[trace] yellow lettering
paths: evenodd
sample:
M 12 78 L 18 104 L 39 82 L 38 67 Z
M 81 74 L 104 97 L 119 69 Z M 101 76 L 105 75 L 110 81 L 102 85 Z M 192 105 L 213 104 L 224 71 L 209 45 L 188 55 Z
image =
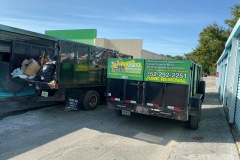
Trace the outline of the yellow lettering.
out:
M 159 81 L 159 77 L 147 77 L 146 80 Z
M 175 78 L 169 78 L 161 77 L 161 81 L 166 82 L 173 82 L 184 83 L 185 85 L 186 81 L 185 79 Z

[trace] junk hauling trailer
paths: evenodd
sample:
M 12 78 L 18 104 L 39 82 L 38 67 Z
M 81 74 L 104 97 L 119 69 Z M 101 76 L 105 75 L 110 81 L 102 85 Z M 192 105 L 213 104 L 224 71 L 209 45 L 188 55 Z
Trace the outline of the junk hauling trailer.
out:
M 161 60 L 151 59 L 147 60 L 139 59 L 127 59 L 109 58 L 107 71 L 108 83 L 107 94 L 108 92 L 107 103 L 108 107 L 114 108 L 117 115 L 129 115 L 133 112 L 143 114 L 184 121 L 190 121 L 190 128 L 197 129 L 200 120 L 202 101 L 204 100 L 205 92 L 205 81 L 201 80 L 201 67 L 189 60 Z
M 0 61 L 3 60 L 9 63 L 9 69 L 8 83 L 10 78 L 15 83 L 21 86 L 32 86 L 35 90 L 39 101 L 66 101 L 66 107 L 78 110 L 81 106 L 87 110 L 95 109 L 99 102 L 100 98 L 105 92 L 106 95 L 107 81 L 107 60 L 109 57 L 120 58 L 133 58 L 129 55 L 122 54 L 117 51 L 99 47 L 76 42 L 61 39 L 45 35 L 24 30 L 3 25 L 0 25 L 0 49 L 4 48 L 6 45 L 9 49 L 4 51 L 0 50 Z M 15 89 L 13 88 L 8 88 L 9 91 Z

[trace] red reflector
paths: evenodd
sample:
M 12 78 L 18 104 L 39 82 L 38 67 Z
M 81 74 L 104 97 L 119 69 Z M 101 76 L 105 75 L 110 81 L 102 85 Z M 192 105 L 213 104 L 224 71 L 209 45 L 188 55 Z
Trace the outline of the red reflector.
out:
M 113 101 L 116 99 L 114 97 L 110 97 L 110 100 Z
M 132 101 L 130 100 L 125 100 L 125 102 L 130 103 Z
M 58 85 L 55 85 L 54 88 L 57 89 L 58 89 Z
M 159 105 L 157 104 L 153 104 L 153 107 L 159 107 Z
M 182 110 L 182 107 L 174 106 L 174 110 Z

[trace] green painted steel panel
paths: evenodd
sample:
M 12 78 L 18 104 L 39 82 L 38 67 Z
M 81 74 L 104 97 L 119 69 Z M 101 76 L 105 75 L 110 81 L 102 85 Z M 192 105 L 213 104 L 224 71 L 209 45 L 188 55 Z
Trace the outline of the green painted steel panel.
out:
M 97 37 L 97 30 L 95 29 L 78 29 L 74 30 L 46 30 L 45 33 L 47 35 L 61 38 L 66 39 L 93 39 Z
M 133 80 L 137 80 L 142 81 L 143 79 L 143 74 L 144 60 L 142 59 L 124 59 L 112 58 L 108 58 L 108 63 L 107 78 L 124 79 Z
M 189 84 L 190 78 L 190 68 L 191 62 L 187 60 L 145 60 L 144 79 L 144 81 L 161 82 L 165 83 L 184 84 Z

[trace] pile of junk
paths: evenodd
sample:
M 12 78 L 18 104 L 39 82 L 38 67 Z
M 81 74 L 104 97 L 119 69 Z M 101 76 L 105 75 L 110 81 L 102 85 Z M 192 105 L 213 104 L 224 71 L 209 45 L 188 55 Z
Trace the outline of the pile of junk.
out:
M 49 57 L 49 56 L 43 54 L 36 60 L 32 58 L 23 60 L 22 65 L 21 63 L 21 68 L 16 68 L 11 74 L 13 79 L 14 78 L 19 77 L 19 78 L 27 80 L 40 81 L 44 82 L 48 82 L 53 83 L 55 76 L 56 65 L 56 61 L 52 61 Z

